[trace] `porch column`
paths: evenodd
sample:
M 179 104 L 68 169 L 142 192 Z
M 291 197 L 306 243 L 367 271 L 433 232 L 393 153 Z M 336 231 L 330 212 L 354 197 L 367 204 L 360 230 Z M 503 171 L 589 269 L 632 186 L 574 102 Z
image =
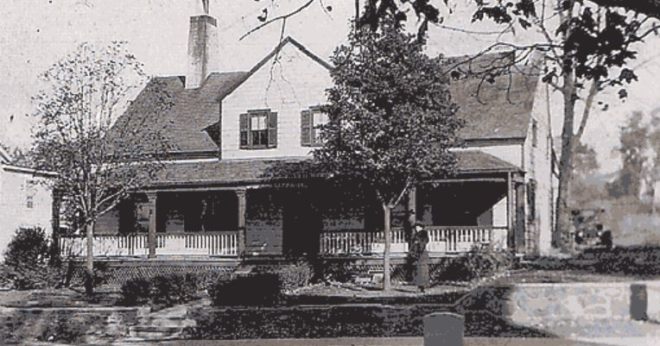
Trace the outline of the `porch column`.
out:
M 411 241 L 413 236 L 414 226 L 417 220 L 417 210 L 416 199 L 417 201 L 416 195 L 417 191 L 415 185 L 409 189 L 406 198 L 406 210 L 407 214 L 405 234 L 407 240 Z
M 148 238 L 147 240 L 148 244 L 148 258 L 156 258 L 156 241 L 157 215 L 156 211 L 157 203 L 157 192 L 149 192 L 146 193 L 148 200 L 149 217 Z
M 238 202 L 238 216 L 237 214 L 238 219 L 237 226 L 238 226 L 237 253 L 238 257 L 242 256 L 245 250 L 246 234 L 245 235 L 246 225 L 246 189 L 240 189 L 235 191 Z
M 53 243 L 52 250 L 52 254 L 59 255 L 61 250 L 60 247 L 60 211 L 62 203 L 63 192 L 55 187 L 52 191 L 52 206 L 51 213 L 52 221 L 51 219 L 52 239 Z
M 513 186 L 512 175 L 509 171 L 507 174 L 507 228 L 508 232 L 507 237 L 507 248 L 515 251 L 515 247 L 514 228 L 514 204 L 513 197 L 514 199 Z
M 525 229 L 526 223 L 525 200 L 525 183 L 518 183 L 515 187 L 515 194 L 516 198 L 515 202 L 515 223 L 514 234 L 515 252 L 521 253 L 525 251 Z

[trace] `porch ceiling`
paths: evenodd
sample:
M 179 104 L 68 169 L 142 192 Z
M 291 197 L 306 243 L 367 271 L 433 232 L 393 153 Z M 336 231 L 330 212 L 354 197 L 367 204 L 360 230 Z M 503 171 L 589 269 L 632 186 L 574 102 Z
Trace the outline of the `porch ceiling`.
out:
M 327 174 L 320 172 L 313 167 L 310 160 L 303 158 L 292 158 L 290 159 L 276 159 L 228 160 L 208 160 L 173 162 L 167 163 L 163 169 L 148 187 L 155 188 L 163 187 L 218 186 L 232 186 L 288 181 L 298 181 L 310 179 L 327 177 Z M 458 163 L 458 174 L 470 174 L 497 173 L 506 172 L 519 172 L 520 168 L 489 154 L 476 150 L 456 152 Z

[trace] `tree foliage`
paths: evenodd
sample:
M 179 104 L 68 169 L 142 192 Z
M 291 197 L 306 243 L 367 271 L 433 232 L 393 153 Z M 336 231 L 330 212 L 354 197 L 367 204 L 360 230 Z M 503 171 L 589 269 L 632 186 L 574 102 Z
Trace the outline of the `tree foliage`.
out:
M 98 217 L 116 206 L 131 190 L 141 186 L 155 175 L 161 167 L 160 160 L 168 149 L 158 127 L 166 124 L 145 122 L 153 121 L 156 115 L 171 106 L 170 96 L 155 82 L 149 83 L 143 92 L 147 100 L 138 106 L 129 106 L 127 112 L 143 112 L 153 116 L 129 117 L 127 121 L 115 122 L 124 111 L 127 99 L 135 90 L 143 85 L 146 79 L 141 63 L 127 50 L 125 42 L 114 42 L 104 47 L 83 43 L 73 52 L 56 63 L 41 76 L 45 86 L 34 98 L 36 105 L 35 115 L 39 121 L 35 136 L 33 157 L 38 168 L 58 173 L 53 186 L 61 192 L 66 208 L 65 217 L 81 228 L 87 227 L 88 247 L 88 270 L 92 276 L 92 245 L 94 223 Z M 143 126 L 156 129 L 145 135 L 136 135 Z
M 455 158 L 448 150 L 458 144 L 456 133 L 462 123 L 455 116 L 457 107 L 452 103 L 448 88 L 448 80 L 441 65 L 442 57 L 430 58 L 422 52 L 423 46 L 414 36 L 403 33 L 393 19 L 381 21 L 381 28 L 375 31 L 365 29 L 349 34 L 349 44 L 338 47 L 331 59 L 336 67 L 330 72 L 335 85 L 328 90 L 328 104 L 325 110 L 329 116 L 329 123 L 321 127 L 322 147 L 314 151 L 314 159 L 339 179 L 357 185 L 364 191 L 374 191 L 385 212 L 386 259 L 388 254 L 389 211 L 398 203 L 409 188 L 424 179 L 445 176 L 453 172 Z M 389 273 L 385 268 L 387 286 Z
M 135 88 L 142 87 L 146 78 L 141 65 L 134 56 L 127 51 L 125 43 L 114 42 L 104 47 L 83 43 L 72 53 L 55 64 L 41 76 L 46 86 L 34 99 L 37 109 L 34 115 L 40 120 L 35 135 L 34 158 L 39 168 L 59 173 L 55 186 L 61 190 L 68 206 L 67 211 L 71 219 L 79 218 L 85 226 L 116 205 L 133 188 L 138 187 L 151 177 L 159 168 L 159 160 L 167 147 L 159 131 L 154 131 L 146 137 L 133 136 L 145 123 L 122 122 L 113 127 L 118 117 L 125 109 L 125 103 Z M 169 95 L 151 82 L 145 92 L 153 97 L 148 107 L 143 107 L 139 110 L 129 107 L 128 112 L 136 111 L 158 113 L 169 107 Z M 132 161 L 139 161 L 139 164 L 125 164 Z
M 607 185 L 608 193 L 613 197 L 631 196 L 639 199 L 641 194 L 647 158 L 647 151 L 649 146 L 648 135 L 648 128 L 643 122 L 643 114 L 640 112 L 634 112 L 627 120 L 624 126 L 621 127 L 619 136 L 620 144 L 617 150 L 619 152 L 622 162 L 622 166 L 615 181 Z

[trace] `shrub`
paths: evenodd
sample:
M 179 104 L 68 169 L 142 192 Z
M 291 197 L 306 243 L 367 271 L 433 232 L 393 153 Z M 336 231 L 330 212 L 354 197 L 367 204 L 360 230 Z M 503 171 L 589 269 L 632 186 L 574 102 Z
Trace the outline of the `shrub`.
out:
M 162 305 L 169 306 L 186 302 L 193 300 L 197 295 L 199 284 L 197 277 L 189 273 L 184 275 L 178 274 L 153 277 L 153 284 L 151 294 L 151 299 L 153 303 Z
M 148 302 L 151 295 L 152 284 L 150 280 L 143 278 L 134 278 L 126 281 L 121 287 L 122 303 L 129 306 L 138 305 L 144 304 Z
M 262 273 L 239 277 L 232 279 L 221 278 L 209 288 L 209 294 L 212 300 L 213 305 L 218 306 L 227 306 L 236 305 L 249 306 L 253 305 L 260 306 L 266 306 L 278 304 L 281 300 L 282 296 L 282 283 L 279 275 L 272 273 Z
M 325 263 L 323 267 L 323 281 L 333 281 L 345 283 L 353 280 L 357 274 L 356 271 L 350 262 L 345 261 L 339 262 L 334 262 Z
M 314 275 L 314 269 L 307 261 L 299 261 L 294 264 L 283 265 L 265 266 L 258 267 L 253 270 L 253 273 L 258 274 L 273 274 L 279 277 L 281 288 L 284 292 L 289 292 L 295 289 L 309 285 Z
M 438 281 L 470 281 L 481 278 L 486 277 L 510 268 L 513 263 L 512 255 L 507 252 L 496 252 L 489 249 L 474 248 L 469 252 L 456 258 L 449 260 L 445 268 L 438 271 L 435 279 Z
M 140 305 L 149 303 L 154 305 L 167 306 L 183 303 L 190 301 L 197 297 L 197 293 L 199 286 L 197 277 L 192 274 L 171 274 L 169 275 L 159 275 L 152 278 L 136 278 L 126 281 L 121 288 L 121 303 L 129 306 Z
M 2 271 L 2 281 L 16 289 L 28 289 L 54 287 L 59 287 L 68 284 L 68 277 L 67 273 L 71 268 L 68 266 L 63 266 L 58 254 L 54 252 L 50 242 L 43 229 L 39 228 L 19 228 L 7 246 L 7 249 L 4 255 L 4 265 Z

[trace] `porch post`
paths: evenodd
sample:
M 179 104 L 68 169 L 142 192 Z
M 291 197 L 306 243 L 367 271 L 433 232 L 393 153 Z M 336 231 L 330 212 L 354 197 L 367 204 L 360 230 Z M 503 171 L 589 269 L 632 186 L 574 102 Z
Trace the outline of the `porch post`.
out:
M 407 194 L 406 203 L 407 218 L 406 222 L 406 226 L 407 226 L 405 230 L 407 239 L 410 242 L 412 239 L 415 224 L 417 220 L 417 210 L 416 199 L 417 201 L 416 195 L 417 191 L 415 185 L 409 189 Z
M 245 235 L 246 227 L 246 189 L 239 189 L 235 191 L 238 202 L 238 220 L 237 224 L 238 228 L 237 250 L 237 254 L 239 257 L 242 256 L 245 250 L 246 234 Z
M 507 228 L 508 232 L 507 237 L 508 248 L 515 251 L 515 246 L 514 229 L 513 225 L 514 221 L 514 203 L 513 199 L 514 197 L 513 190 L 512 173 L 508 171 L 507 176 Z
M 520 253 L 525 251 L 525 229 L 526 223 L 525 216 L 526 218 L 525 205 L 525 183 L 519 183 L 515 185 L 516 202 L 516 206 L 514 239 L 516 252 Z
M 148 237 L 147 241 L 148 243 L 148 258 L 156 258 L 156 239 L 157 215 L 156 211 L 157 203 L 157 192 L 147 192 L 146 194 L 148 199 L 149 217 Z

